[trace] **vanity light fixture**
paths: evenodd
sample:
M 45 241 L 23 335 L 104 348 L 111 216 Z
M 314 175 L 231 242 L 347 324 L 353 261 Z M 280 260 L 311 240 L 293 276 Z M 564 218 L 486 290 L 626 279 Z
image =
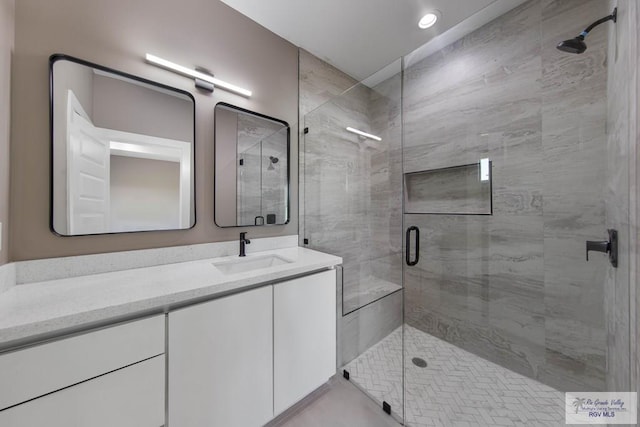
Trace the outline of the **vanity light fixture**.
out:
M 418 25 L 420 29 L 426 29 L 432 27 L 437 22 L 438 18 L 438 14 L 435 10 L 426 14 L 419 20 Z
M 207 87 L 206 83 L 213 85 L 213 87 L 219 87 L 231 92 L 244 96 L 248 98 L 252 96 L 252 92 L 251 91 L 218 79 L 209 74 L 196 70 L 191 69 L 147 53 L 146 56 L 146 61 L 155 65 L 186 76 L 194 78 L 196 81 L 196 86 L 204 88 L 213 91 L 212 87 Z M 198 84 L 198 80 L 206 82 L 204 85 Z
M 357 134 L 365 138 L 367 138 L 372 139 L 377 141 L 381 141 L 381 138 L 377 136 L 367 133 L 351 127 L 347 127 L 346 130 L 353 133 Z

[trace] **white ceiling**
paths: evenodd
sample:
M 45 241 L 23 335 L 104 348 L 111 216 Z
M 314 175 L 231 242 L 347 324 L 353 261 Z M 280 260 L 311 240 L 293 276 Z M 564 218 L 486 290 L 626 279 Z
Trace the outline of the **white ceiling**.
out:
M 221 0 L 226 4 L 297 46 L 301 47 L 360 81 L 402 56 L 410 53 L 435 38 L 440 38 L 439 45 L 452 37 L 439 37 L 456 26 L 456 37 L 460 37 L 462 32 L 470 32 L 525 1 L 522 0 L 286 0 Z M 418 29 L 417 22 L 424 14 L 433 10 L 440 11 L 441 17 L 435 26 L 426 30 Z M 474 25 L 464 24 L 466 20 L 475 15 Z

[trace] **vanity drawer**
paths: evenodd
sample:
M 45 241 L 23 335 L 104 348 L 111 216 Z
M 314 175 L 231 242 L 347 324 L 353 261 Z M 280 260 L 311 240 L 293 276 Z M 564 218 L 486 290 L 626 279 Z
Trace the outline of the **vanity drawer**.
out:
M 9 385 L 0 387 L 0 410 L 118 369 L 164 353 L 165 343 L 165 315 L 159 315 L 154 317 L 115 326 L 0 355 L 0 384 Z
M 158 427 L 165 424 L 165 356 L 161 355 L 153 358 L 82 383 L 5 410 L 0 412 L 0 427 L 33 427 L 37 426 L 58 427 Z

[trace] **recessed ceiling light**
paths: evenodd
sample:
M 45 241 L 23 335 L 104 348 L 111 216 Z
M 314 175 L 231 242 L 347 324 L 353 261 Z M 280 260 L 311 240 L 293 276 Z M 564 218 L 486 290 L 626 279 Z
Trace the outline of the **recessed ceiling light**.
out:
M 419 28 L 424 29 L 430 28 L 431 27 L 437 22 L 438 18 L 438 17 L 437 13 L 433 12 L 428 12 L 430 13 L 425 14 L 420 20 L 418 24 Z

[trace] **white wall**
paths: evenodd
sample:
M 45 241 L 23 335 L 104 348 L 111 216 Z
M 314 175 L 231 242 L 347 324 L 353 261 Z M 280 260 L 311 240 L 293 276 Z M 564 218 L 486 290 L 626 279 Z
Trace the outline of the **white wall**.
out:
M 111 156 L 110 169 L 110 227 L 112 232 L 148 230 L 176 229 L 180 227 L 179 218 L 180 195 L 179 191 L 180 181 L 180 163 L 175 162 L 120 156 Z
M 194 122 L 192 101 L 168 94 L 142 86 L 116 79 L 95 74 L 94 80 L 93 117 L 94 125 L 98 127 L 188 142 L 193 142 L 194 136 L 193 126 Z

